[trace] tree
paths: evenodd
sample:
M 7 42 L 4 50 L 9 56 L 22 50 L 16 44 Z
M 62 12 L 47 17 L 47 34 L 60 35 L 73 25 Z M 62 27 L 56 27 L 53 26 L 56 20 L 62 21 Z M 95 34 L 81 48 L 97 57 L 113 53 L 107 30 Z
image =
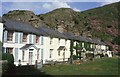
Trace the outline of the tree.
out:
M 120 35 L 116 37 L 115 37 L 112 42 L 115 44 L 116 44 L 120 45 Z
M 73 61 L 73 51 L 74 41 L 72 39 L 70 42 L 70 62 L 72 65 Z

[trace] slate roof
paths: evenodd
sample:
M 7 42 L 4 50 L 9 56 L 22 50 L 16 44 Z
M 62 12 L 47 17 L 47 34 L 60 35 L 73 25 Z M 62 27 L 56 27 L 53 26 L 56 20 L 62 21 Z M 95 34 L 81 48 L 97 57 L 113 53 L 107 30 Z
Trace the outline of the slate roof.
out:
M 39 31 L 34 27 L 29 24 L 18 21 L 12 20 L 4 19 L 4 23 L 5 29 L 10 30 L 23 32 L 27 33 L 31 33 L 39 35 L 47 35 L 44 31 L 40 30 L 42 31 Z
M 66 32 L 63 33 L 68 39 L 73 40 L 78 40 L 76 36 L 70 33 Z
M 19 49 L 23 50 L 28 49 L 30 47 L 34 45 L 32 44 L 27 44 L 25 45 Z M 36 46 L 33 47 L 38 48 Z
M 0 17 L 0 23 L 2 23 L 2 17 Z
M 61 46 L 56 50 L 62 50 L 67 48 L 65 46 Z
M 78 40 L 79 41 L 83 41 L 88 42 L 87 38 L 82 36 L 77 36 Z
M 107 45 L 105 43 L 98 39 L 94 39 L 96 38 L 90 40 L 92 40 L 91 44 L 92 43 L 103 45 Z
M 45 32 L 51 37 L 61 38 L 68 39 L 66 36 L 59 32 L 49 28 L 43 27 L 39 27 L 38 29 L 39 31 L 43 30 Z
M 94 39 L 86 37 L 80 36 L 76 36 L 70 33 L 66 32 L 62 33 L 70 39 L 70 40 L 74 40 L 87 42 L 92 43 L 103 45 L 107 45 L 103 42 L 102 42 L 98 39 Z
M 60 32 L 46 27 L 42 27 L 36 28 L 32 26 L 31 25 L 20 21 L 10 20 L 4 18 L 3 20 L 4 22 L 5 29 L 14 31 L 18 31 L 28 33 L 32 33 L 38 35 L 48 36 L 53 37 L 60 38 L 73 40 L 82 41 L 93 43 L 97 44 L 106 45 L 103 41 L 102 43 L 99 39 L 93 39 L 81 36 L 76 36 L 72 34 L 67 32 L 61 33 Z M 0 22 L 2 22 L 2 17 L 0 17 Z
M 107 45 L 105 43 L 98 39 L 93 38 L 95 39 L 86 37 L 81 36 L 77 36 L 78 40 L 79 41 L 83 41 L 96 44 L 105 45 Z

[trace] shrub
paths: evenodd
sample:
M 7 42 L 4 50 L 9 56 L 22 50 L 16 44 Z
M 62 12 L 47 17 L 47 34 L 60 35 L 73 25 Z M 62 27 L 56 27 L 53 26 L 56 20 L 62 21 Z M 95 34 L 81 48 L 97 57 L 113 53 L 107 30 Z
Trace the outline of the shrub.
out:
M 2 66 L 2 68 L 3 74 L 8 73 L 12 73 L 10 71 L 10 70 L 12 67 L 13 70 L 12 69 L 11 71 L 15 72 L 13 71 L 15 69 L 13 68 L 14 64 L 12 63 L 14 63 L 14 59 L 12 54 L 6 53 L 2 53 L 2 60 L 7 60 L 7 63 L 3 63 Z
M 8 64 L 7 63 L 3 63 L 2 66 L 2 73 L 6 73 L 8 68 Z
M 8 67 L 6 72 L 8 72 L 6 73 L 12 75 L 16 73 L 16 66 L 13 64 L 9 64 L 7 65 Z
M 116 37 L 111 41 L 114 43 L 120 45 L 120 35 Z
M 94 54 L 92 53 L 86 53 L 86 57 L 89 58 L 94 58 Z
M 2 60 L 7 60 L 8 62 L 8 64 L 13 64 L 14 62 L 14 58 L 12 54 L 6 53 L 2 53 Z
M 74 55 L 73 56 L 73 60 L 77 60 L 79 57 L 80 56 Z

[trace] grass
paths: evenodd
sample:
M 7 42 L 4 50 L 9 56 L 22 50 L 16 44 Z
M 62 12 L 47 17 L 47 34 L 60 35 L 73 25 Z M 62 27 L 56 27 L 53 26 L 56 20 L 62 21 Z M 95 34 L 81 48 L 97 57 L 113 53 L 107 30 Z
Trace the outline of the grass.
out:
M 81 65 L 69 64 L 60 64 L 48 66 L 43 67 L 40 71 L 40 69 L 37 69 L 33 66 L 27 66 L 15 67 L 13 70 L 13 67 L 9 67 L 9 68 L 8 72 L 4 73 L 3 72 L 3 76 L 11 74 L 9 75 L 37 75 L 39 76 L 44 75 L 51 76 L 51 77 L 55 75 L 118 75 L 118 58 L 100 58 L 102 59 L 97 59 L 93 61 L 89 61 L 79 64 Z
M 43 67 L 42 70 L 43 71 L 47 74 L 52 75 L 118 75 L 118 58 L 104 58 L 100 59 L 96 59 L 95 61 L 90 61 L 82 63 L 80 65 L 70 64 L 72 65 L 68 64 L 56 65 L 47 67 Z

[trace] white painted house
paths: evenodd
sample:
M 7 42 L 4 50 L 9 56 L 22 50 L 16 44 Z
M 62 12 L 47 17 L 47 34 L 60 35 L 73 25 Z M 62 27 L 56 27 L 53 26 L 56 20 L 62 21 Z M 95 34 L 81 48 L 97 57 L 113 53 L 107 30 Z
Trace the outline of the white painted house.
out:
M 42 27 L 36 28 L 32 26 L 29 24 L 23 23 L 23 22 L 4 19 L 3 23 L 4 24 L 0 23 L 0 40 L 3 44 L 3 53 L 8 53 L 13 54 L 14 58 L 14 63 L 17 67 L 19 64 L 24 65 L 35 65 L 35 62 L 40 63 L 42 60 L 44 65 L 50 61 L 58 61 L 56 62 L 68 61 L 68 60 L 70 57 L 71 51 L 70 53 L 71 40 L 73 40 L 73 46 L 77 46 L 76 45 L 81 43 L 81 45 L 80 46 L 84 49 L 82 50 L 86 50 L 85 43 L 86 42 L 90 44 L 90 48 L 95 48 L 96 51 L 100 51 L 101 53 L 101 50 L 105 51 L 108 49 L 106 45 L 105 45 L 99 41 L 95 41 L 95 40 L 80 36 L 76 36 L 72 34 L 68 33 L 62 30 L 64 30 L 64 29 L 58 26 L 58 29 L 56 30 L 51 29 L 46 27 Z M 74 50 L 73 53 L 73 55 L 76 55 L 76 50 Z
M 26 64 L 34 65 L 36 60 L 39 62 L 40 62 L 40 61 L 43 57 L 42 58 L 43 53 L 44 43 L 44 38 L 47 38 L 43 35 L 48 35 L 44 33 L 45 32 L 39 31 L 35 28 L 28 24 L 16 21 L 8 20 L 4 20 L 4 25 L 0 27 L 1 28 L 0 30 L 4 32 L 3 35 L 4 36 L 0 36 L 1 37 L 3 37 L 2 41 L 3 43 L 3 51 L 4 53 L 8 53 L 13 54 L 14 58 L 14 63 L 17 67 L 20 62 L 22 66 L 23 65 L 28 65 Z
M 61 33 L 57 31 L 52 30 L 48 28 L 43 28 L 37 29 L 30 25 L 25 23 L 16 21 L 8 20 L 5 19 L 4 21 L 4 25 L 1 25 L 0 27 L 1 33 L 3 30 L 3 35 L 2 33 L 0 37 L 2 40 L 0 41 L 3 41 L 3 51 L 4 53 L 8 53 L 13 54 L 14 58 L 14 63 L 17 67 L 19 65 L 17 64 L 26 65 L 34 65 L 37 60 L 38 64 L 42 60 L 44 65 L 47 61 L 53 60 L 54 61 L 68 61 L 68 59 L 70 56 L 70 51 L 69 53 L 70 45 L 70 40 L 68 40 L 66 36 L 65 36 Z M 3 37 L 3 40 L 2 38 Z
M 3 24 L 4 23 L 0 22 L 0 40 L 2 43 L 3 33 Z
M 64 61 L 68 61 L 68 58 L 70 58 L 70 40 L 64 35 L 58 31 L 57 30 L 53 30 L 48 28 L 43 27 L 39 27 L 41 28 L 38 28 L 38 30 L 42 30 L 46 32 L 48 34 L 48 38 L 46 40 L 46 47 L 45 45 L 46 49 L 44 52 L 44 60 L 42 60 L 46 62 L 51 61 L 58 61 L 59 62 Z

